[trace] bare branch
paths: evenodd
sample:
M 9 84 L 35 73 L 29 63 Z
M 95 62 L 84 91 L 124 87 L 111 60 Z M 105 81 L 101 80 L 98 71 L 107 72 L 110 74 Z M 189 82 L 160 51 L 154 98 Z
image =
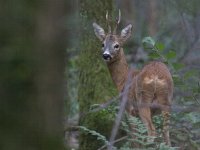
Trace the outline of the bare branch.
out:
M 123 136 L 125 137 L 122 137 L 114 141 L 113 144 L 114 144 L 121 141 L 126 139 L 127 138 L 129 137 L 127 136 Z M 105 145 L 101 147 L 97 150 L 104 150 L 102 149 L 106 148 L 107 145 Z
M 128 79 L 125 85 L 124 94 L 123 93 L 122 98 L 119 111 L 115 120 L 114 126 L 113 126 L 110 138 L 110 145 L 108 145 L 108 150 L 112 150 L 115 138 L 117 134 L 117 132 L 119 128 L 120 123 L 122 118 L 123 112 L 124 114 L 126 104 L 128 100 L 128 94 L 131 81 L 131 73 L 129 73 L 128 78 Z

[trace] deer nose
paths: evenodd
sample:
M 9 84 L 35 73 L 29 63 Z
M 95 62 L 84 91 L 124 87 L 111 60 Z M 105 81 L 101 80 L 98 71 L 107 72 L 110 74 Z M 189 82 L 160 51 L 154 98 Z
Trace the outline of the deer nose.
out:
M 108 54 L 103 54 L 103 58 L 106 60 L 112 59 L 110 58 L 112 57 Z

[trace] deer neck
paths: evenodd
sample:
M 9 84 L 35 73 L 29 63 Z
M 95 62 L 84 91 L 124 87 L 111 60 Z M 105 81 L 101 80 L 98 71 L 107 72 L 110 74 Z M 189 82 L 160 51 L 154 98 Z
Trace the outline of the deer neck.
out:
M 122 48 L 121 48 L 119 56 L 116 61 L 107 64 L 109 71 L 111 75 L 112 79 L 116 86 L 119 92 L 121 92 L 123 89 L 128 76 L 128 65 Z

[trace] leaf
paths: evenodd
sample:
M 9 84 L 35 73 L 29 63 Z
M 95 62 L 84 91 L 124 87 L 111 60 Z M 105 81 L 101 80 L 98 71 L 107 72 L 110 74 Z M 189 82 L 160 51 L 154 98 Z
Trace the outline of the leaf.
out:
M 91 130 L 83 126 L 78 126 L 78 127 L 86 132 L 87 135 L 88 133 L 92 135 L 97 137 L 98 140 L 102 140 L 106 145 L 108 142 L 106 139 L 106 137 L 97 132 L 93 130 Z
M 177 71 L 183 68 L 184 66 L 184 64 L 180 63 L 174 63 L 172 64 L 174 69 Z
M 159 54 L 158 54 L 154 52 L 153 52 L 149 54 L 149 56 L 151 59 L 155 59 L 160 58 Z
M 175 85 L 177 86 L 184 85 L 183 81 L 182 80 L 179 75 L 174 74 L 172 77 Z
M 191 70 L 187 72 L 186 72 L 184 76 L 185 79 L 187 79 L 197 74 L 196 70 Z
M 159 51 L 163 51 L 164 49 L 165 48 L 163 43 L 157 42 L 155 46 Z
M 186 116 L 186 120 L 187 118 L 191 123 L 196 124 L 194 123 L 199 123 L 200 122 L 199 113 L 195 112 L 191 112 L 190 114 L 189 112 Z
M 166 58 L 169 59 L 174 59 L 176 56 L 176 52 L 174 51 L 170 51 L 166 54 Z
M 144 37 L 142 41 L 144 48 L 148 49 L 149 48 L 153 48 L 155 46 L 155 42 L 153 38 L 151 37 Z
M 100 107 L 100 104 L 94 104 L 92 105 L 91 105 L 89 110 L 92 110 L 96 108 Z

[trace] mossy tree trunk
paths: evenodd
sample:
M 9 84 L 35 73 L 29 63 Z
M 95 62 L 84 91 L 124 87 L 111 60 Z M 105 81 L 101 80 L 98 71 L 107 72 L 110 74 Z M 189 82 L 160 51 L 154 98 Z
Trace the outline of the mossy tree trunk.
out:
M 111 15 L 113 8 L 113 0 L 100 0 L 102 1 L 96 0 L 92 1 L 88 0 L 80 0 L 80 6 L 81 28 L 80 58 L 79 64 L 80 70 L 79 87 L 79 91 L 78 95 L 80 108 L 80 120 L 79 122 L 81 126 L 84 126 L 91 130 L 94 130 L 99 133 L 107 137 L 107 139 L 110 135 L 111 130 L 113 121 L 111 120 L 113 114 L 107 111 L 103 111 L 87 114 L 89 115 L 81 115 L 84 113 L 89 111 L 90 107 L 94 104 L 99 104 L 104 103 L 115 95 L 116 95 L 116 89 L 114 86 L 109 73 L 106 66 L 101 57 L 101 44 L 95 36 L 92 25 L 94 21 L 100 23 L 106 30 L 106 22 L 105 17 L 107 9 Z M 80 146 L 80 150 L 95 150 L 105 144 L 101 141 L 96 139 L 97 137 L 81 132 L 80 139 L 79 138 Z

